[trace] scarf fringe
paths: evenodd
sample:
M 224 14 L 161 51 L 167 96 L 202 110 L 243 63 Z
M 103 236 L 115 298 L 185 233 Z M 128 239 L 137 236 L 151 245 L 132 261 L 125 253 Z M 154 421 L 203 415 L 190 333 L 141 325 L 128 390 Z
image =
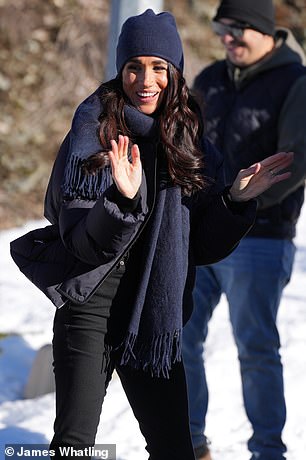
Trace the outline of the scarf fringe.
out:
M 107 166 L 93 174 L 86 174 L 83 170 L 82 166 L 84 159 L 75 155 L 71 155 L 69 162 L 66 166 L 64 180 L 62 187 L 63 195 L 66 199 L 75 199 L 96 200 L 101 197 L 103 193 L 112 183 L 111 172 L 111 168 Z
M 141 369 L 145 371 L 150 372 L 152 377 L 160 377 L 169 378 L 169 373 L 174 363 L 181 361 L 182 355 L 182 330 L 176 330 L 174 331 L 165 333 L 155 337 L 150 341 L 137 341 L 138 337 L 133 333 L 128 333 L 127 337 L 120 347 L 124 347 L 121 353 L 120 365 L 129 365 L 136 369 Z

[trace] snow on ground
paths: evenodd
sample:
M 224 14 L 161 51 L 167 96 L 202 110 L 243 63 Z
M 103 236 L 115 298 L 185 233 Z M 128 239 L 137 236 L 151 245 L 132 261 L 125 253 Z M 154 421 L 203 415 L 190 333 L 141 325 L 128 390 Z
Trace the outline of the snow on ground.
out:
M 9 256 L 9 242 L 25 232 L 37 227 L 46 225 L 46 221 L 30 222 L 24 227 L 0 232 L 0 312 L 1 316 L 0 334 L 9 334 L 0 340 L 0 459 L 4 458 L 3 447 L 7 443 L 47 444 L 52 436 L 52 427 L 54 416 L 54 393 L 33 399 L 23 399 L 22 394 L 37 350 L 45 344 L 51 342 L 54 307 L 18 270 Z M 223 298 L 211 321 L 209 336 L 206 348 L 206 367 L 210 390 L 210 401 L 207 425 L 207 434 L 212 442 L 211 448 L 213 460 L 247 460 L 250 456 L 246 448 L 246 442 L 250 433 L 250 428 L 243 409 L 237 356 L 230 329 L 226 302 Z M 288 447 L 288 460 L 304 460 L 306 450 L 306 421 L 305 398 L 306 376 L 306 277 L 306 207 L 299 222 L 296 242 L 298 250 L 292 279 L 284 294 L 279 313 L 279 326 L 282 342 L 282 353 L 288 414 L 287 422 L 284 433 L 284 439 Z M 117 444 L 117 460 L 143 460 L 148 457 L 144 450 L 145 444 L 121 387 L 119 379 L 114 375 L 103 408 L 96 444 Z

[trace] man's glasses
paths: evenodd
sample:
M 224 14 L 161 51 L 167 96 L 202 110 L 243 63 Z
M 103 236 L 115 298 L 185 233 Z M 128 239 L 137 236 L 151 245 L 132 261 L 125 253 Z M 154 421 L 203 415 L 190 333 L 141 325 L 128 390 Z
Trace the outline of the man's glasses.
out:
M 243 36 L 245 28 L 246 29 L 251 27 L 248 24 L 244 23 L 240 23 L 224 24 L 220 22 L 216 21 L 212 21 L 212 28 L 215 33 L 220 36 L 229 35 L 236 39 L 241 39 Z

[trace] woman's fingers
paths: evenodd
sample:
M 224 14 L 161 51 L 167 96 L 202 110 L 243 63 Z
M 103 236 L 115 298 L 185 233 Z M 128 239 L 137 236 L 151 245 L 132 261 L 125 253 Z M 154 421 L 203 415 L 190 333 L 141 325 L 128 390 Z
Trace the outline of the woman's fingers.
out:
M 293 152 L 280 152 L 267 158 L 260 162 L 256 163 L 249 167 L 239 172 L 231 188 L 230 192 L 234 201 L 243 201 L 257 196 L 262 193 L 270 187 L 275 184 L 289 178 L 292 172 L 288 171 L 278 174 L 293 162 Z
M 268 157 L 260 162 L 263 167 L 271 169 L 276 168 L 283 168 L 289 165 L 290 165 L 293 160 L 294 154 L 293 152 L 280 152 L 276 154 L 269 157 Z
M 114 140 L 112 140 L 110 141 L 112 149 L 111 152 L 116 159 L 118 156 L 118 145 L 116 141 Z M 118 142 L 119 143 L 120 139 Z
M 140 153 L 139 148 L 137 144 L 134 144 L 131 149 L 132 162 L 133 166 L 136 166 L 140 160 Z
M 129 140 L 128 136 L 119 135 L 118 138 L 118 143 L 117 141 L 113 139 L 110 141 L 112 149 L 111 151 L 116 159 L 127 158 L 128 156 L 128 152 Z
M 280 171 L 281 171 L 286 168 L 292 163 L 293 159 L 293 155 L 292 155 L 285 158 L 283 160 L 276 163 L 271 164 L 268 166 L 269 172 L 275 175 Z
M 121 158 L 128 158 L 128 150 L 129 140 L 128 136 L 125 136 L 119 135 L 119 141 L 121 141 L 121 148 L 120 150 Z
M 283 180 L 287 179 L 291 176 L 291 172 L 284 172 L 286 173 L 278 174 L 274 175 L 274 178 L 272 175 L 272 184 L 275 184 Z
M 242 177 L 248 177 L 248 175 L 255 174 L 259 173 L 259 177 L 263 175 L 270 178 L 274 184 L 290 176 L 289 172 L 284 173 L 280 175 L 278 173 L 287 167 L 292 163 L 294 154 L 291 152 L 280 152 L 267 158 L 258 163 L 257 163 L 246 169 L 240 171 L 243 172 Z M 257 167 L 256 172 L 252 169 Z M 274 180 L 277 176 L 278 180 Z

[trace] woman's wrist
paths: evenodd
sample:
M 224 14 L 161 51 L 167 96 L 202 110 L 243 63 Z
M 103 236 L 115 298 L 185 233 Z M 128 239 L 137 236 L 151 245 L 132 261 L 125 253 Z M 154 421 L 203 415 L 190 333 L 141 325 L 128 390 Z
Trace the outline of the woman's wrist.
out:
M 232 193 L 230 187 L 228 187 L 222 192 L 222 197 L 226 207 L 232 212 L 235 214 L 239 214 L 244 211 L 245 207 L 248 205 L 248 201 L 239 200 L 235 199 L 235 198 Z
M 229 200 L 229 201 L 237 203 L 241 203 L 247 201 L 241 197 L 240 197 L 233 191 L 233 187 L 231 187 L 226 189 L 227 191 L 227 196 Z
M 117 187 L 115 189 L 114 200 L 115 202 L 118 206 L 123 212 L 133 212 L 137 207 L 140 200 L 140 192 L 139 190 L 133 198 L 128 198 L 130 197 L 125 196 L 119 191 Z

